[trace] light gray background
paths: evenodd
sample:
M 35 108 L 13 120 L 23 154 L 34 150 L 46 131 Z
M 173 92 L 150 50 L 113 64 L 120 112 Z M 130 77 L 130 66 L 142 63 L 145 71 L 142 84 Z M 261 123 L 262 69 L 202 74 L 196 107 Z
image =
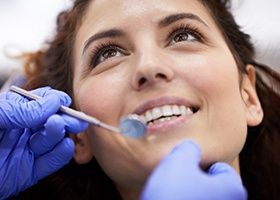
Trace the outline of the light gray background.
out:
M 0 34 L 0 81 L 6 78 L 11 74 L 18 71 L 21 71 L 21 63 L 7 57 L 7 55 L 18 55 L 22 52 L 35 51 L 39 49 L 45 41 L 53 35 L 55 28 L 55 20 L 58 13 L 65 8 L 68 8 L 71 4 L 72 0 L 0 0 L 0 25 L 1 29 Z M 258 59 L 267 64 L 280 71 L 280 0 L 233 0 L 233 12 L 236 17 L 237 21 L 247 33 L 251 34 L 254 43 L 258 50 Z

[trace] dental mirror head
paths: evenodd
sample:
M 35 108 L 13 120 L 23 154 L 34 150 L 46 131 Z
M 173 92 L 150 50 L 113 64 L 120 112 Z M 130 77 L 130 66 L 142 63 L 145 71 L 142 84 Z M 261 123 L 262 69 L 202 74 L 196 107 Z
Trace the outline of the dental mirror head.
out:
M 135 114 L 130 114 L 132 115 L 125 116 L 122 118 L 121 119 L 119 125 L 120 132 L 125 136 L 132 138 L 139 138 L 143 136 L 147 130 L 146 123 L 141 117 Z

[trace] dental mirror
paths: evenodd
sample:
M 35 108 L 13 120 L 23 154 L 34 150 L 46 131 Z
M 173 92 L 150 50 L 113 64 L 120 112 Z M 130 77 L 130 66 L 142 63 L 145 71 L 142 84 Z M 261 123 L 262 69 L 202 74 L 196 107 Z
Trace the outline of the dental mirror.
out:
M 138 138 L 142 137 L 145 133 L 147 129 L 144 120 L 142 120 L 139 116 L 135 114 L 131 114 L 121 118 L 119 125 L 120 131 L 121 129 L 122 134 L 128 137 L 134 138 Z
M 129 115 L 122 117 L 119 124 L 119 128 L 117 128 L 102 122 L 99 120 L 82 112 L 69 108 L 65 106 L 60 106 L 60 111 L 67 114 L 87 122 L 96 126 L 104 128 L 108 130 L 116 133 L 120 133 L 128 137 L 133 138 L 138 138 L 144 135 L 146 131 L 146 127 L 145 123 L 138 115 L 134 114 Z M 23 89 L 13 85 L 13 86 L 10 87 L 10 90 L 22 95 L 31 99 L 36 100 L 40 99 L 41 97 L 31 93 Z

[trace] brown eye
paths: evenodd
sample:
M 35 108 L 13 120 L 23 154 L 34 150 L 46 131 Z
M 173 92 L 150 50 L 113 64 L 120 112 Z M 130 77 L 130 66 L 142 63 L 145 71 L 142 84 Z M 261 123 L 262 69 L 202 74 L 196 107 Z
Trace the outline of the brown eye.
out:
M 119 47 L 110 47 L 106 49 L 100 54 L 100 55 L 97 60 L 97 63 L 99 63 L 108 59 L 115 57 L 119 57 L 125 55 L 117 48 Z
M 100 63 L 104 61 L 110 61 L 111 59 L 113 60 L 118 57 L 121 57 L 127 55 L 123 52 L 126 52 L 125 49 L 124 49 L 113 43 L 102 43 L 99 45 L 95 46 L 95 47 L 92 51 L 90 56 L 91 58 L 91 64 L 92 68 L 93 68 Z
M 117 50 L 113 49 L 110 49 L 106 51 L 102 54 L 102 57 L 105 59 L 109 59 L 107 58 L 113 57 L 117 55 Z
M 168 36 L 168 40 L 169 44 L 174 45 L 181 42 L 185 43 L 194 42 L 199 42 L 204 43 L 204 38 L 200 31 L 197 27 L 193 27 L 192 25 L 184 24 L 183 25 L 177 26 L 174 27 L 171 31 Z
M 196 37 L 195 37 L 188 33 L 180 33 L 176 35 L 175 35 L 173 39 L 173 42 L 177 43 L 180 42 L 188 41 L 192 41 L 196 40 Z
M 179 33 L 181 34 L 177 34 L 174 38 L 175 43 L 176 42 L 187 41 L 189 37 L 187 33 Z

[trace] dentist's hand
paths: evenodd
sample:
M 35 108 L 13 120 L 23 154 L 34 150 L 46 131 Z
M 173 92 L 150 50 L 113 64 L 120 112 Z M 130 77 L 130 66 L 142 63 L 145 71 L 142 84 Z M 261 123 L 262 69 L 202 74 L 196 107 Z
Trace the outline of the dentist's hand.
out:
M 85 130 L 88 124 L 75 118 L 62 114 L 55 114 L 59 109 L 60 105 L 68 106 L 72 103 L 70 97 L 65 93 L 52 89 L 48 87 L 33 90 L 32 93 L 44 97 L 39 100 L 31 101 L 14 92 L 9 92 L 0 94 L 0 199 L 4 199 L 10 196 L 16 195 L 20 192 L 33 185 L 39 180 L 47 176 L 56 171 L 69 162 L 73 155 L 74 149 L 74 142 L 69 138 L 65 138 L 65 133 L 77 133 Z
M 173 150 L 156 168 L 149 178 L 146 184 L 141 197 L 142 200 L 168 200 L 172 199 L 181 200 L 218 200 L 222 199 L 231 200 L 243 200 L 247 199 L 247 194 L 246 190 L 243 186 L 241 179 L 232 167 L 224 163 L 216 163 L 211 166 L 207 172 L 202 171 L 199 165 L 201 154 L 200 148 L 192 141 L 185 141 Z

